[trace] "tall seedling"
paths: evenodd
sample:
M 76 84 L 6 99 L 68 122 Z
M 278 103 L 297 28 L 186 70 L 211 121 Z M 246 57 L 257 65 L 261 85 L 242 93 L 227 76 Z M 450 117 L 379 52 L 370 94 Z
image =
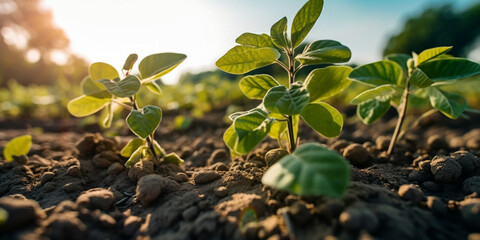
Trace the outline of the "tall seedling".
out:
M 311 71 L 304 81 L 296 81 L 295 77 L 298 71 L 305 66 L 315 64 L 326 64 L 348 62 L 351 56 L 350 49 L 335 40 L 320 40 L 309 43 L 301 53 L 295 55 L 295 49 L 302 43 L 320 15 L 323 7 L 323 0 L 309 0 L 294 17 L 290 37 L 287 33 L 287 17 L 282 18 L 271 27 L 270 34 L 243 33 L 236 40 L 237 45 L 230 50 L 215 63 L 223 71 L 234 74 L 243 74 L 255 69 L 272 64 L 277 64 L 287 71 L 289 81 L 284 87 L 272 76 L 264 74 L 245 76 L 240 82 L 240 88 L 248 98 L 264 100 L 259 106 L 248 111 L 235 113 L 229 116 L 233 123 L 224 134 L 224 141 L 233 154 L 239 155 L 248 153 L 268 135 L 279 141 L 280 146 L 285 147 L 291 154 L 284 157 L 267 171 L 262 180 L 264 184 L 300 195 L 322 195 L 341 196 L 347 187 L 349 176 L 348 166 L 341 156 L 317 144 L 305 144 L 297 149 L 297 130 L 300 117 L 320 135 L 329 138 L 338 136 L 343 126 L 343 117 L 333 106 L 321 101 L 338 93 L 349 85 L 350 81 L 347 77 L 352 69 L 347 66 L 331 66 Z M 287 58 L 286 63 L 279 60 L 281 53 Z
M 384 60 L 357 67 L 350 73 L 349 78 L 372 87 L 354 98 L 351 103 L 357 105 L 357 115 L 364 123 L 369 124 L 382 117 L 392 105 L 396 107 L 399 117 L 388 150 L 388 154 L 392 154 L 396 142 L 401 132 L 407 109 L 409 96 L 414 95 L 429 101 L 433 109 L 423 114 L 419 120 L 434 112 L 439 111 L 449 118 L 456 119 L 466 111 L 472 110 L 463 96 L 443 90 L 441 86 L 455 83 L 460 80 L 480 73 L 480 65 L 476 63 L 463 58 L 457 58 L 446 54 L 452 47 L 448 46 L 429 49 L 423 51 L 419 54 L 414 53 L 410 56 L 405 54 L 394 54 L 386 56 Z
M 67 106 L 69 112 L 76 117 L 84 117 L 95 113 L 103 109 L 102 119 L 104 127 L 109 127 L 112 121 L 114 104 L 124 107 L 130 111 L 126 119 L 126 122 L 130 129 L 137 137 L 129 142 L 121 151 L 121 155 L 129 158 L 125 164 L 128 168 L 141 159 L 150 158 L 158 163 L 162 160 L 168 162 L 179 164 L 183 161 L 174 153 L 166 154 L 154 138 L 154 134 L 160 123 L 162 116 L 162 112 L 159 107 L 152 105 L 147 105 L 139 108 L 136 95 L 141 88 L 147 88 L 155 94 L 161 94 L 161 90 L 157 82 L 160 78 L 172 70 L 185 60 L 186 55 L 175 53 L 161 53 L 148 56 L 141 60 L 138 66 L 139 72 L 139 76 L 131 74 L 134 64 L 139 57 L 135 54 L 131 54 L 126 60 L 122 70 L 123 77 L 121 77 L 115 68 L 107 63 L 97 62 L 90 65 L 89 70 L 89 75 L 81 82 L 83 95 L 70 101 Z

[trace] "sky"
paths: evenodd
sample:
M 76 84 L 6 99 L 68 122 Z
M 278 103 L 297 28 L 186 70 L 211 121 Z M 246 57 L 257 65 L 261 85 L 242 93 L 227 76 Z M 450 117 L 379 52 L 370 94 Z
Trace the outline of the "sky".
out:
M 137 53 L 140 59 L 150 54 L 164 52 L 175 52 L 187 54 L 187 58 L 178 68 L 162 78 L 167 83 L 174 83 L 183 72 L 197 72 L 215 69 L 215 61 L 235 45 L 235 39 L 244 32 L 261 33 L 269 33 L 271 25 L 283 17 L 287 17 L 290 25 L 297 11 L 302 7 L 306 0 L 134 0 L 44 0 L 44 7 L 53 10 L 55 23 L 65 31 L 71 42 L 70 48 L 74 53 L 83 57 L 90 62 L 107 62 L 120 70 L 126 57 L 131 53 Z M 479 0 L 325 0 L 322 14 L 306 39 L 308 41 L 331 39 L 339 41 L 350 48 L 352 52 L 352 62 L 360 64 L 378 60 L 389 36 L 399 32 L 405 20 L 420 13 L 426 7 L 452 2 L 459 10 Z

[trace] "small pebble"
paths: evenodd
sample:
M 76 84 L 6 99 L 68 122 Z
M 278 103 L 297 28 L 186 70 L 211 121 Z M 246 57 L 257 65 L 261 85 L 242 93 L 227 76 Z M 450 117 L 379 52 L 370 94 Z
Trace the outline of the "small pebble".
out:
M 417 204 L 422 201 L 425 197 L 423 193 L 420 188 L 416 185 L 412 184 L 406 184 L 399 187 L 398 194 L 401 198 L 413 202 L 411 203 Z
M 265 162 L 268 167 L 272 166 L 274 164 L 280 160 L 280 159 L 289 154 L 287 150 L 280 148 L 276 148 L 278 149 L 273 149 L 269 151 L 265 154 Z
M 226 187 L 225 186 L 221 186 L 214 190 L 215 197 L 216 195 L 218 198 L 222 198 L 228 195 L 228 191 Z
M 165 183 L 165 181 L 162 176 L 161 176 L 157 174 L 151 174 L 143 177 L 139 180 L 137 185 L 136 192 L 136 196 L 138 200 L 140 200 L 144 206 L 147 206 L 157 198 L 160 194 Z
M 80 167 L 76 165 L 72 165 L 74 166 L 70 166 L 67 170 L 67 175 L 75 177 L 80 177 L 82 173 L 81 172 Z
M 371 157 L 367 150 L 361 145 L 356 143 L 354 143 L 345 148 L 343 152 L 343 156 L 348 160 L 355 166 L 361 168 L 366 166 L 369 164 Z
M 196 184 L 205 184 L 210 183 L 220 178 L 221 178 L 220 174 L 216 172 L 212 171 L 207 171 L 205 172 L 201 172 L 197 173 L 194 177 L 194 180 Z
M 189 181 L 188 180 L 188 177 L 186 173 L 182 172 L 178 172 L 175 177 L 175 180 L 180 183 L 185 182 Z
M 105 211 L 107 211 L 112 207 L 114 199 L 114 196 L 112 192 L 106 189 L 100 188 L 94 188 L 84 192 L 77 198 L 76 203 L 78 206 L 82 207 L 86 207 L 90 209 L 99 209 Z

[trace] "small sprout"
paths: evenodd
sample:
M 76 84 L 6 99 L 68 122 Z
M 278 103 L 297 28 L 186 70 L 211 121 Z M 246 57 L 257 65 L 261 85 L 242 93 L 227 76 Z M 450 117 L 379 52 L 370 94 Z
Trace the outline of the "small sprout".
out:
M 14 138 L 7 143 L 3 151 L 3 154 L 6 162 L 10 162 L 14 160 L 15 157 L 18 157 L 27 155 L 31 148 L 32 144 L 32 139 L 31 135 L 25 135 Z
M 226 72 L 234 74 L 243 74 L 267 65 L 277 64 L 288 72 L 289 80 L 286 85 L 282 85 L 272 76 L 266 74 L 248 75 L 240 80 L 240 89 L 248 98 L 262 100 L 262 103 L 255 108 L 248 111 L 232 113 L 229 117 L 233 122 L 223 135 L 226 144 L 231 150 L 232 155 L 239 155 L 246 154 L 253 150 L 267 135 L 277 140 L 282 148 L 289 153 L 295 154 L 297 146 L 297 135 L 300 119 L 304 120 L 315 132 L 327 138 L 338 137 L 343 127 L 343 117 L 336 109 L 322 100 L 335 95 L 345 89 L 352 82 L 347 77 L 353 69 L 347 66 L 332 66 L 316 69 L 310 72 L 304 81 L 296 81 L 295 77 L 299 70 L 308 65 L 321 64 L 343 63 L 350 60 L 351 53 L 349 48 L 334 40 L 321 40 L 310 43 L 299 54 L 296 48 L 301 44 L 319 17 L 323 7 L 323 0 L 309 0 L 297 13 L 292 23 L 290 37 L 287 32 L 288 24 L 286 16 L 279 20 L 270 28 L 270 35 L 262 34 L 244 33 L 235 40 L 239 45 L 232 48 L 216 62 L 217 67 Z M 342 188 L 336 190 L 337 196 L 344 191 L 349 179 L 314 171 L 310 177 L 323 179 L 325 185 Z M 290 191 L 297 194 L 329 194 L 328 191 L 315 191 L 309 188 L 316 187 L 305 181 L 299 181 L 299 188 L 311 190 Z M 340 168 L 346 166 L 343 158 L 331 158 L 331 164 Z M 270 176 L 281 168 L 280 162 L 273 165 L 264 175 Z M 270 182 L 268 178 L 264 178 L 263 183 L 278 189 L 287 190 L 277 183 Z M 316 155 L 318 150 L 310 147 L 305 149 Z M 320 162 L 325 161 L 322 157 L 327 155 L 318 154 Z M 304 161 L 299 161 L 295 167 L 303 166 Z M 279 60 L 280 56 L 286 56 L 286 61 Z M 291 177 L 297 176 L 298 172 L 294 172 Z M 288 155 L 282 159 L 291 159 Z M 325 149 L 321 152 L 330 152 Z M 330 184 L 336 182 L 343 184 Z
M 386 56 L 384 60 L 357 67 L 350 73 L 349 78 L 369 86 L 371 88 L 361 93 L 350 102 L 357 105 L 357 115 L 365 124 L 369 124 L 379 119 L 387 112 L 391 105 L 396 106 L 399 118 L 388 149 L 388 155 L 393 152 L 396 141 L 402 136 L 405 131 L 401 132 L 407 109 L 409 97 L 413 95 L 417 98 L 429 103 L 431 107 L 448 117 L 454 119 L 462 116 L 464 112 L 472 109 L 463 96 L 444 90 L 441 86 L 454 83 L 465 78 L 480 74 L 480 65 L 466 59 L 453 57 L 445 54 L 453 48 L 448 46 L 428 49 L 423 51 L 419 54 L 414 53 L 410 56 L 405 54 L 394 54 Z M 436 111 L 427 111 L 418 118 L 422 119 Z M 418 120 L 411 125 L 415 126 Z
M 112 66 L 106 63 L 98 62 L 91 64 L 89 68 L 89 76 L 82 81 L 82 87 L 83 95 L 70 101 L 67 106 L 70 113 L 77 117 L 84 117 L 95 113 L 103 109 L 102 116 L 102 125 L 106 127 L 110 127 L 113 117 L 113 104 L 117 104 L 125 108 L 130 111 L 126 119 L 126 122 L 132 132 L 139 137 L 130 141 L 121 151 L 122 156 L 128 158 L 125 164 L 126 167 L 131 167 L 137 162 L 143 159 L 153 159 L 155 163 L 166 162 L 171 162 L 175 164 L 180 164 L 184 161 L 175 154 L 166 155 L 164 150 L 160 146 L 154 139 L 154 135 L 162 119 L 162 111 L 159 107 L 152 105 L 147 105 L 140 108 L 137 104 L 137 95 L 141 88 L 146 88 L 156 94 L 161 94 L 161 89 L 157 82 L 159 78 L 168 73 L 185 60 L 186 55 L 175 53 L 160 53 L 147 56 L 139 62 L 139 76 L 129 74 L 138 58 L 136 54 L 129 55 L 122 69 L 125 77 L 121 78 L 117 70 Z

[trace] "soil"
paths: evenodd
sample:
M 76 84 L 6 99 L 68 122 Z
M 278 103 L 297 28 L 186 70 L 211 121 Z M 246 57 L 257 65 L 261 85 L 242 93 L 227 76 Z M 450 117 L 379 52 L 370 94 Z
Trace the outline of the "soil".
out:
M 342 134 L 339 138 L 326 140 L 302 125 L 299 130 L 300 144 L 307 142 L 320 142 L 344 155 L 351 163 L 351 183 L 345 196 L 340 199 L 325 197 L 299 197 L 261 185 L 261 178 L 266 168 L 264 156 L 267 151 L 278 147 L 275 141 L 266 139 L 248 156 L 232 158 L 221 137 L 227 126 L 222 122 L 224 110 L 208 113 L 203 119 L 196 119 L 187 131 L 178 131 L 162 126 L 155 136 L 161 146 L 169 152 L 175 152 L 186 161 L 179 167 L 171 164 L 156 165 L 148 161 L 140 162 L 128 170 L 122 166 L 126 159 L 119 156 L 119 151 L 132 137 L 125 128 L 120 132 L 121 136 L 108 138 L 101 135 L 96 128 L 81 129 L 74 120 L 44 123 L 20 120 L 13 122 L 0 122 L 0 151 L 10 138 L 29 133 L 33 134 L 33 146 L 27 157 L 10 163 L 0 160 L 0 207 L 9 213 L 8 221 L 0 226 L 0 239 L 270 239 L 480 239 L 480 116 L 473 114 L 469 120 L 450 120 L 437 113 L 422 121 L 418 127 L 406 133 L 391 157 L 385 153 L 396 119 L 395 114 L 367 127 L 352 116 L 347 116 Z M 172 117 L 167 115 L 161 125 L 170 122 Z M 44 127 L 43 132 L 29 127 Z M 347 115 L 353 115 L 351 109 L 347 109 Z

